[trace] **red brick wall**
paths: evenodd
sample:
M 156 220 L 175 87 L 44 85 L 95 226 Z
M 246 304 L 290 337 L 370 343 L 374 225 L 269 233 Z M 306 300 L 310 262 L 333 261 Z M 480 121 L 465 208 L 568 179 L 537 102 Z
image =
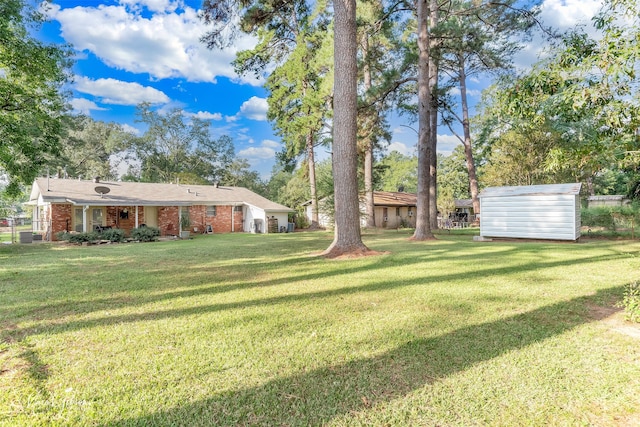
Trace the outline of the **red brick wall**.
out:
M 131 231 L 136 227 L 135 214 L 136 210 L 135 206 L 110 206 L 106 208 L 106 225 L 124 230 L 126 235 L 130 235 Z M 144 207 L 140 206 L 138 209 L 138 225 L 143 224 L 144 222 Z M 126 214 L 123 212 L 126 210 Z
M 171 235 L 178 235 L 180 230 L 179 229 L 178 218 L 179 220 L 179 208 L 174 206 L 169 207 L 158 207 L 158 227 L 160 230 L 162 236 Z
M 62 231 L 71 231 L 73 226 L 72 221 L 72 206 L 68 204 L 52 204 L 50 209 L 51 229 L 51 237 L 52 241 L 57 241 L 56 234 Z M 47 217 L 47 222 L 49 219 Z
M 202 233 L 205 229 L 205 224 L 207 224 L 206 215 L 206 206 L 199 205 L 197 206 L 192 206 L 190 209 L 190 213 L 191 227 L 189 231 L 197 232 L 198 233 Z
M 242 211 L 234 212 L 234 206 L 216 206 L 216 216 L 206 216 L 207 207 L 201 205 L 190 207 L 190 214 L 191 226 L 189 231 L 193 231 L 197 228 L 198 233 L 204 232 L 207 225 L 211 225 L 215 233 L 225 233 L 243 231 L 242 225 L 243 217 Z M 125 230 L 127 236 L 135 226 L 135 206 L 121 206 L 115 207 L 111 206 L 106 208 L 106 225 Z M 64 204 L 52 204 L 51 209 L 52 239 L 56 241 L 55 234 L 61 231 L 72 231 L 73 223 L 73 212 L 72 205 Z M 179 207 L 157 207 L 158 221 L 158 227 L 161 231 L 161 235 L 179 235 Z M 144 207 L 138 207 L 138 224 L 145 224 Z M 126 207 L 128 211 L 128 218 L 123 218 L 121 214 Z M 233 216 L 233 231 L 232 228 L 232 214 Z

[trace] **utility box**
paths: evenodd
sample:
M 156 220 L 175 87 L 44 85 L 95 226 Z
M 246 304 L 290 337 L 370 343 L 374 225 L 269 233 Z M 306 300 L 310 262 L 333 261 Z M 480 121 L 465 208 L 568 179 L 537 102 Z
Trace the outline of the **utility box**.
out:
M 23 231 L 19 232 L 19 242 L 22 243 L 32 243 L 33 241 L 33 235 L 32 231 Z

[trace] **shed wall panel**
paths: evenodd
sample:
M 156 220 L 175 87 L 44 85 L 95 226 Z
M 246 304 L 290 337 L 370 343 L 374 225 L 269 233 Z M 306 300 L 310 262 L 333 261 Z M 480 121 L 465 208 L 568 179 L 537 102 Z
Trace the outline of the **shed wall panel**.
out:
M 488 197 L 481 197 L 481 236 L 488 237 L 528 238 L 560 240 L 576 240 L 580 235 L 580 211 L 579 196 L 570 194 L 529 194 L 523 195 Z

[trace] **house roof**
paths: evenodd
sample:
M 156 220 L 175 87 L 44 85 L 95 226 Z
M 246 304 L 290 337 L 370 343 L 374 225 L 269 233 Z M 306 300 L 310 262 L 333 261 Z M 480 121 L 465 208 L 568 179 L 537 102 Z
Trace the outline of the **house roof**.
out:
M 473 208 L 473 204 L 472 199 L 454 199 L 454 204 L 456 208 Z
M 626 198 L 626 196 L 622 195 L 596 195 L 592 196 L 589 196 L 588 200 L 591 201 L 620 201 Z
M 479 195 L 480 198 L 485 197 L 507 197 L 531 195 L 555 195 L 559 194 L 568 195 L 578 195 L 581 188 L 581 183 L 570 183 L 568 184 L 548 184 L 542 185 L 520 186 L 488 187 L 483 190 Z
M 417 196 L 415 193 L 395 192 L 374 191 L 373 195 L 374 197 L 374 205 L 383 206 L 417 206 Z
M 269 200 L 243 187 L 235 187 L 204 185 L 170 184 L 104 181 L 97 182 L 82 180 L 43 178 L 39 178 L 33 184 L 30 200 L 32 204 L 41 198 L 44 203 L 70 203 L 76 205 L 110 206 L 114 205 L 135 206 L 180 206 L 203 205 L 241 205 L 246 204 L 254 206 L 268 212 L 292 212 L 292 209 Z

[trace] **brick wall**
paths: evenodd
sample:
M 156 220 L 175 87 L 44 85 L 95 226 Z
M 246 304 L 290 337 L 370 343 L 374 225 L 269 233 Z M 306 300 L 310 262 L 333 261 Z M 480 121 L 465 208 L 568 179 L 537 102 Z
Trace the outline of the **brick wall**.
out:
M 105 225 L 121 229 L 125 231 L 125 235 L 129 236 L 131 232 L 135 227 L 136 222 L 135 217 L 135 213 L 136 211 L 135 206 L 111 206 L 106 208 L 106 223 Z M 138 224 L 144 223 L 144 207 L 138 207 Z
M 63 231 L 72 231 L 72 206 L 68 204 L 52 204 L 50 211 L 50 217 L 45 220 L 51 220 L 51 241 L 57 241 L 56 234 Z
M 157 214 L 158 212 L 158 227 L 160 230 L 162 236 L 171 235 L 178 235 L 180 230 L 178 221 L 179 219 L 179 208 L 174 206 L 169 207 L 158 207 Z
M 207 207 L 201 205 L 190 207 L 190 217 L 191 225 L 189 231 L 201 233 L 205 231 L 207 225 L 211 225 L 215 233 L 225 233 L 243 231 L 242 225 L 243 217 L 242 211 L 235 212 L 233 206 L 216 206 L 216 216 L 207 216 Z M 135 226 L 135 206 L 121 206 L 115 207 L 111 206 L 106 208 L 106 216 L 105 225 L 123 229 L 128 235 Z M 68 204 L 52 204 L 51 209 L 51 231 L 52 239 L 56 241 L 55 234 L 61 231 L 73 231 L 73 206 Z M 179 206 L 157 207 L 158 221 L 158 226 L 163 236 L 170 235 L 179 235 Z M 138 224 L 145 224 L 145 214 L 144 207 L 138 207 Z M 122 215 L 123 209 L 127 209 L 128 215 Z M 233 230 L 232 227 L 232 214 L 233 216 Z
M 242 211 L 238 212 L 234 212 L 234 206 L 216 206 L 216 216 L 211 216 L 207 215 L 207 206 L 198 205 L 200 206 L 192 206 L 190 211 L 191 227 L 191 231 L 194 231 L 194 227 L 197 227 L 199 233 L 204 232 L 207 225 L 211 225 L 214 233 L 225 233 L 242 231 L 242 224 L 243 216 Z

